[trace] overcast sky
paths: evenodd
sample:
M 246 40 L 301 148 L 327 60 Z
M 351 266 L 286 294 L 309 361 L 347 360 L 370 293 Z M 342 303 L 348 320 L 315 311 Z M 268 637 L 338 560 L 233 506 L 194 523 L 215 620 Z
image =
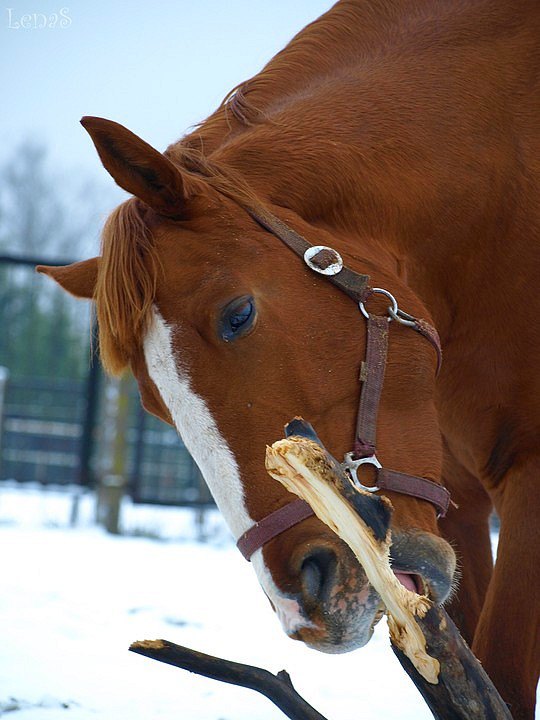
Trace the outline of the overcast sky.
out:
M 45 142 L 58 165 L 97 177 L 103 174 L 91 142 L 78 121 L 85 114 L 103 116 L 124 124 L 160 150 L 179 137 L 193 124 L 207 116 L 233 86 L 256 73 L 294 34 L 333 5 L 331 0 L 166 0 L 160 2 L 87 0 L 52 2 L 48 0 L 5 0 L 0 27 L 0 81 L 4 92 L 0 117 L 0 160 L 4 159 L 25 138 L 35 137 Z M 53 27 L 43 28 L 44 16 Z

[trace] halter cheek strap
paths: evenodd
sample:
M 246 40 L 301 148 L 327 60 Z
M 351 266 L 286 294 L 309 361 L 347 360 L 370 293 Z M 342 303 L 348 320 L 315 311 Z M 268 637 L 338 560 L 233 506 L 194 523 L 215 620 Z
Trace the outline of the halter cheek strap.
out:
M 291 249 L 315 272 L 322 275 L 359 304 L 360 309 L 367 321 L 367 344 L 366 357 L 361 367 L 360 378 L 362 384 L 353 451 L 346 454 L 342 465 L 349 474 L 353 483 L 364 491 L 375 492 L 382 490 L 396 492 L 430 502 L 436 509 L 439 517 L 445 517 L 450 501 L 450 494 L 444 487 L 428 479 L 383 468 L 376 456 L 376 432 L 378 412 L 385 374 L 390 321 L 395 321 L 414 330 L 427 339 L 437 353 L 437 373 L 441 367 L 442 353 L 438 333 L 433 326 L 400 310 L 394 297 L 386 289 L 369 287 L 369 276 L 357 273 L 344 266 L 341 256 L 332 248 L 321 246 L 312 246 L 299 234 L 262 206 L 245 208 L 259 224 L 279 238 Z M 242 535 L 236 544 L 248 561 L 255 551 L 277 536 L 314 514 L 310 506 L 304 500 L 295 500 L 258 521 Z M 377 293 L 385 295 L 391 302 L 386 315 L 374 315 L 367 312 L 365 304 L 370 296 Z M 375 484 L 371 486 L 364 485 L 358 477 L 359 468 L 366 463 L 375 468 Z
M 440 518 L 445 516 L 450 502 L 450 495 L 447 489 L 429 479 L 383 468 L 376 455 L 376 435 L 378 411 L 385 374 L 390 320 L 394 319 L 391 312 L 387 317 L 367 314 L 367 343 L 366 358 L 361 367 L 360 379 L 363 383 L 360 398 L 353 451 L 345 455 L 344 466 L 356 486 L 369 492 L 384 490 L 396 492 L 428 501 L 434 505 Z M 365 486 L 358 478 L 359 467 L 366 464 L 373 466 L 375 470 L 375 485 Z M 441 354 L 436 331 L 432 326 L 428 326 L 431 330 L 428 339 L 436 339 L 439 350 L 437 354 L 439 366 Z M 365 312 L 363 305 L 361 309 Z

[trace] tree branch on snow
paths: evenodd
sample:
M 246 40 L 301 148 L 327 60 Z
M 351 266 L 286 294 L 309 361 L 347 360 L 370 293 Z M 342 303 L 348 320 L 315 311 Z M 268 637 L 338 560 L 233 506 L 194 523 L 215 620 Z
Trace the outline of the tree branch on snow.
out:
M 128 650 L 150 658 L 216 680 L 252 689 L 264 695 L 292 720 L 327 720 L 304 700 L 296 691 L 287 672 L 283 670 L 274 675 L 269 671 L 253 666 L 239 663 L 212 656 L 162 639 L 138 641 L 133 643 Z

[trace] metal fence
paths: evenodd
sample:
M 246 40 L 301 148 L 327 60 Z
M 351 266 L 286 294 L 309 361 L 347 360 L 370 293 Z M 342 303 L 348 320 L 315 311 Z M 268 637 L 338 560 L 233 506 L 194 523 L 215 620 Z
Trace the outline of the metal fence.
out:
M 110 382 L 103 375 L 97 358 L 90 358 L 89 315 L 83 323 L 80 316 L 83 305 L 32 272 L 35 264 L 63 264 L 41 258 L 21 258 L 0 256 L 0 293 L 5 300 L 0 308 L 0 365 L 7 368 L 8 375 L 0 417 L 0 479 L 60 485 L 75 484 L 94 487 L 105 471 L 108 440 L 104 419 Z M 135 502 L 177 505 L 209 505 L 212 500 L 197 467 L 173 428 L 148 415 L 141 407 L 136 387 L 133 381 L 128 389 L 128 406 L 123 443 L 123 465 L 128 492 Z
M 0 472 L 2 478 L 11 478 L 21 482 L 33 482 L 64 485 L 80 481 L 80 457 L 85 399 L 83 382 L 72 380 L 20 378 L 7 381 L 4 403 L 1 465 Z
M 129 490 L 134 502 L 143 503 L 174 505 L 202 505 L 213 504 L 209 491 L 195 463 L 181 442 L 174 428 L 170 427 L 149 415 L 139 406 L 136 412 L 132 414 L 136 424 L 129 429 L 127 438 L 128 442 Z

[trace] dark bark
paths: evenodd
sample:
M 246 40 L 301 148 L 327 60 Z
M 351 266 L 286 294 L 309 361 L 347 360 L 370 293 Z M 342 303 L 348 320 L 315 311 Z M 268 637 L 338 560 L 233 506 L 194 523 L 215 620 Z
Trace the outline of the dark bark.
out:
M 392 644 L 392 648 L 401 664 L 419 691 L 437 720 L 511 720 L 511 714 L 488 676 L 461 636 L 458 630 L 444 609 L 434 605 L 423 618 L 416 618 L 426 639 L 428 653 L 439 660 L 441 667 L 437 685 L 431 684 L 421 677 L 404 653 Z
M 132 644 L 129 649 L 133 652 L 198 674 L 212 679 L 252 689 L 264 695 L 276 705 L 290 720 L 327 720 L 295 691 L 288 673 L 282 669 L 276 676 L 264 669 L 215 657 L 163 640 L 139 641 Z

